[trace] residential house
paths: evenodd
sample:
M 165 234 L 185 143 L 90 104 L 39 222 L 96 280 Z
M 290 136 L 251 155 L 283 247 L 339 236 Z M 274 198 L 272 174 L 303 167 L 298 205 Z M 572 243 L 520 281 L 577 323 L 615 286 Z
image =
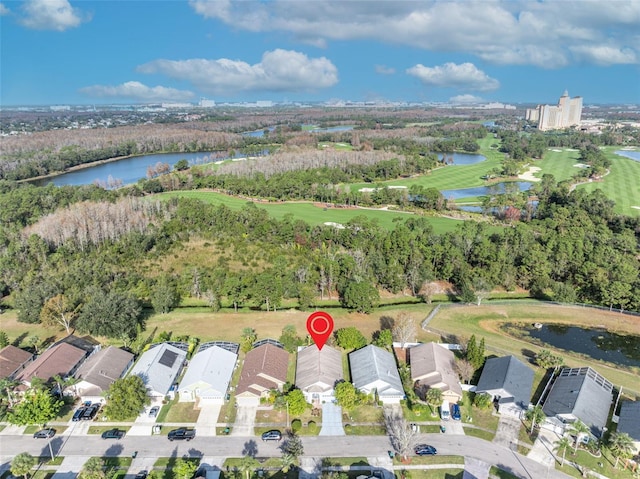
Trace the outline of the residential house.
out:
M 16 380 L 22 382 L 25 386 L 30 387 L 32 379 L 36 377 L 44 381 L 45 383 L 51 381 L 56 375 L 65 378 L 73 375 L 87 355 L 86 351 L 64 342 L 61 342 L 49 348 L 29 364 L 16 375 Z
M 148 395 L 156 399 L 163 398 L 169 394 L 185 362 L 187 345 L 182 349 L 178 347 L 180 344 L 159 343 L 161 344 L 152 345 L 150 349 L 143 353 L 130 371 L 129 375 L 137 375 L 142 378 L 147 387 Z
M 110 345 L 107 349 L 102 349 L 88 358 L 74 374 L 74 378 L 78 380 L 77 383 L 67 388 L 65 392 L 79 396 L 85 401 L 91 401 L 95 402 L 100 401 L 103 397 L 103 393 L 107 391 L 113 382 L 125 375 L 132 365 L 134 361 L 134 355 L 122 349 Z
M 634 442 L 635 451 L 634 454 L 640 454 L 640 401 L 622 401 L 617 429 L 617 432 L 630 434 L 629 435 Z
M 402 383 L 393 354 L 383 349 L 373 345 L 370 345 L 349 354 L 349 359 L 352 382 L 357 389 L 366 394 L 376 393 L 379 400 L 386 404 L 398 404 L 405 396 Z
M 329 402 L 334 400 L 334 387 L 337 382 L 343 380 L 343 376 L 342 355 L 340 351 L 325 345 L 321 350 L 316 345 L 312 345 L 299 350 L 297 359 L 295 384 L 304 394 L 307 401 L 315 406 L 319 406 L 325 402 Z
M 475 393 L 487 393 L 491 395 L 498 408 L 498 412 L 519 416 L 523 410 L 527 409 L 530 401 L 534 375 L 534 371 L 514 356 L 510 356 L 491 358 L 485 362 Z
M 262 397 L 266 397 L 271 389 L 281 390 L 287 379 L 287 372 L 289 360 L 289 355 L 287 351 L 271 343 L 265 343 L 248 352 L 245 357 L 240 379 L 236 391 L 236 401 L 239 406 L 258 406 Z
M 191 358 L 185 374 L 181 381 L 178 389 L 180 402 L 193 402 L 197 400 L 201 403 L 216 404 L 223 404 L 225 399 L 238 356 L 233 352 L 218 346 L 214 345 L 200 350 Z
M 553 424 L 553 419 L 563 424 L 567 424 L 579 420 L 589 426 L 593 435 L 600 438 L 607 423 L 609 412 L 611 407 L 613 384 L 588 366 L 581 368 L 564 368 L 554 382 L 543 406 L 543 410 Z
M 33 360 L 34 355 L 29 352 L 12 345 L 8 345 L 1 349 L 0 350 L 0 379 L 8 378 L 12 379 Z
M 457 373 L 455 371 L 455 358 L 452 351 L 436 343 L 431 342 L 414 346 L 408 349 L 408 359 L 411 370 L 411 378 L 418 396 L 424 399 L 427 391 L 432 388 L 436 388 L 442 390 L 442 398 L 452 403 L 456 403 L 462 399 L 462 390 Z

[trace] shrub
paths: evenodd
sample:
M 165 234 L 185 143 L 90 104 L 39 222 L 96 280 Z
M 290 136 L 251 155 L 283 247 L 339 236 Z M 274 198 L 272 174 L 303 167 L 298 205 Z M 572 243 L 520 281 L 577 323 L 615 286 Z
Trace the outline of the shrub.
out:
M 292 431 L 296 432 L 300 430 L 302 426 L 302 423 L 300 419 L 294 419 L 291 423 L 291 427 Z

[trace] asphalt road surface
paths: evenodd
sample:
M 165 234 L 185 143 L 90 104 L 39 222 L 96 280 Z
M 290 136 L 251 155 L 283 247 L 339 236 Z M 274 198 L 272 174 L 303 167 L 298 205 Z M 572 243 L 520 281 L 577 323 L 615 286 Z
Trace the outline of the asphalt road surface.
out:
M 164 436 L 132 436 L 117 440 L 104 440 L 97 436 L 56 436 L 50 441 L 54 455 L 69 456 L 129 456 L 135 452 L 141 457 L 193 457 L 208 456 L 239 457 L 248 454 L 258 457 L 277 457 L 281 455 L 278 442 L 264 442 L 258 437 L 197 437 L 191 441 L 170 441 Z M 435 445 L 440 455 L 455 455 L 473 458 L 495 465 L 520 477 L 530 479 L 557 478 L 565 479 L 569 476 L 520 455 L 509 449 L 481 439 L 469 436 L 438 434 L 421 434 L 417 442 Z M 383 456 L 392 448 L 387 436 L 354 436 L 328 437 L 314 436 L 303 438 L 305 456 L 328 457 Z M 50 454 L 48 440 L 33 439 L 30 435 L 0 436 L 0 460 L 6 464 L 16 453 L 27 452 L 35 456 L 46 456 Z

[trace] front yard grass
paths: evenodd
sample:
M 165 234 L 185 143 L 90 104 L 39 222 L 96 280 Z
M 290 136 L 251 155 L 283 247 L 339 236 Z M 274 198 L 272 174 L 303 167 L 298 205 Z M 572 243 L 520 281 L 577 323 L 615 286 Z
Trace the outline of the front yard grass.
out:
M 590 470 L 600 474 L 606 477 L 620 479 L 632 479 L 636 476 L 628 469 L 624 469 L 624 463 L 621 459 L 618 464 L 618 468 L 614 468 L 616 460 L 607 449 L 602 449 L 602 453 L 601 457 L 595 457 L 585 450 L 579 448 L 575 456 L 572 449 L 567 451 L 565 458 L 565 466 L 556 465 L 557 469 L 570 475 L 576 477 L 583 477 L 581 473 L 574 466 L 567 463 L 569 461 L 573 462 Z
M 462 466 L 460 469 L 447 468 L 439 469 L 433 469 L 398 471 L 395 472 L 396 478 L 401 479 L 462 479 L 464 474 Z
M 195 403 L 189 402 L 178 402 L 177 398 L 162 406 L 157 418 L 156 423 L 168 422 L 173 423 L 193 423 L 197 422 L 200 410 L 194 408 Z
M 411 465 L 422 465 L 445 464 L 459 464 L 464 465 L 464 456 L 447 455 L 425 456 L 416 456 L 412 455 L 409 456 Z M 408 463 L 403 462 L 401 455 L 395 454 L 392 464 L 400 466 L 407 464 Z
M 357 426 L 345 425 L 344 428 L 346 435 L 386 435 L 386 428 L 383 426 Z
M 382 408 L 368 405 L 362 405 L 354 408 L 348 411 L 343 411 L 343 422 L 364 423 L 370 423 L 383 424 L 384 422 Z

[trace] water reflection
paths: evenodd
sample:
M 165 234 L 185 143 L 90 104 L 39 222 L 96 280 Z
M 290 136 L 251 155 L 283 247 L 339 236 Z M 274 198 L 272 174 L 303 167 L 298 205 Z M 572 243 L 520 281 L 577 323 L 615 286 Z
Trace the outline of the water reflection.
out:
M 532 328 L 528 330 L 530 336 L 554 347 L 586 355 L 592 358 L 627 366 L 640 366 L 640 337 L 632 335 L 622 335 L 602 329 L 588 329 L 558 324 L 544 324 L 541 329 Z

